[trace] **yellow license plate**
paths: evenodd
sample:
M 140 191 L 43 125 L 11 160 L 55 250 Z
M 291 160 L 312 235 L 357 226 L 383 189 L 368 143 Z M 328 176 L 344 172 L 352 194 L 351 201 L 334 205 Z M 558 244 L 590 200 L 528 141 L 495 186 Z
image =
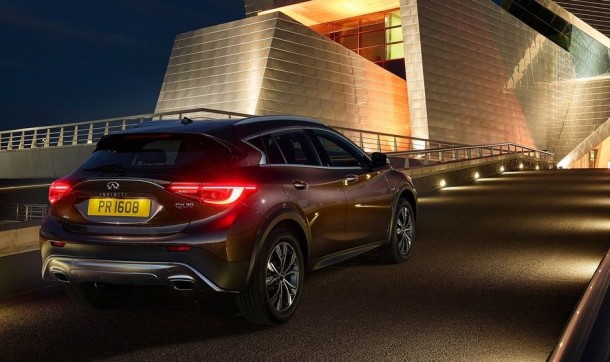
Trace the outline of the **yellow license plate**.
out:
M 132 217 L 147 217 L 150 215 L 151 203 L 151 199 L 125 199 L 103 198 L 93 198 L 89 200 L 88 209 L 88 216 L 109 216 Z

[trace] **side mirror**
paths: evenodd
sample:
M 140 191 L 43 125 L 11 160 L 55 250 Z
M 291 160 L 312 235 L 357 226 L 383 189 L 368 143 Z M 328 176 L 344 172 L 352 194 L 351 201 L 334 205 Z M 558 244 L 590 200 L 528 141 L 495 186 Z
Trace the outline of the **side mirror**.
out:
M 376 168 L 386 167 L 389 164 L 388 159 L 386 154 L 379 152 L 373 152 L 371 156 L 372 161 L 371 164 L 371 168 L 375 169 Z

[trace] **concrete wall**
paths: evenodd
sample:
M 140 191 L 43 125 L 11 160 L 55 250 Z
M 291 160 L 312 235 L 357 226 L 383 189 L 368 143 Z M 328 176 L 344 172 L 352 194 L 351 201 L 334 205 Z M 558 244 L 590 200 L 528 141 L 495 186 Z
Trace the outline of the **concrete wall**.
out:
M 80 145 L 78 146 L 68 146 L 57 148 L 38 148 L 18 150 L 8 150 L 0 151 L 0 179 L 34 179 L 59 178 L 70 173 L 89 157 L 95 148 L 95 145 Z

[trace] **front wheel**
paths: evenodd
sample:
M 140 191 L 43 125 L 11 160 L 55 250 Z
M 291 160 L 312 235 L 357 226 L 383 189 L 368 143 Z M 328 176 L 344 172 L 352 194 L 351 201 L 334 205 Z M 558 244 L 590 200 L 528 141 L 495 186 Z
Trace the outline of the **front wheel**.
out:
M 271 232 L 264 245 L 255 263 L 251 279 L 246 290 L 236 296 L 237 303 L 243 316 L 252 323 L 264 325 L 272 325 L 284 322 L 294 314 L 302 294 L 304 278 L 304 260 L 300 246 L 294 235 L 285 229 L 279 229 Z
M 404 199 L 400 199 L 396 208 L 390 231 L 389 242 L 381 248 L 381 253 L 384 259 L 389 263 L 400 263 L 406 261 L 409 257 L 411 253 L 415 234 L 415 220 L 412 208 L 408 201 Z

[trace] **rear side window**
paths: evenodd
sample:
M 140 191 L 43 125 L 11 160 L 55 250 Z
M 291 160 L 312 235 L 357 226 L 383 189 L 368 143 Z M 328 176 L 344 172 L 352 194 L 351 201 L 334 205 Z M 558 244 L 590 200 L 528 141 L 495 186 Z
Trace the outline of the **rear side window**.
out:
M 314 165 L 319 165 L 318 159 L 314 150 L 306 134 L 300 131 L 285 131 L 261 136 L 250 140 L 249 141 L 265 153 L 268 164 Z
M 92 155 L 80 168 L 86 171 L 119 172 L 131 170 L 146 173 L 155 173 L 198 171 L 206 171 L 227 164 L 231 159 L 231 150 L 225 145 L 209 137 L 203 135 L 181 134 L 135 134 L 133 135 L 115 135 L 104 137 L 98 144 L 96 149 Z

